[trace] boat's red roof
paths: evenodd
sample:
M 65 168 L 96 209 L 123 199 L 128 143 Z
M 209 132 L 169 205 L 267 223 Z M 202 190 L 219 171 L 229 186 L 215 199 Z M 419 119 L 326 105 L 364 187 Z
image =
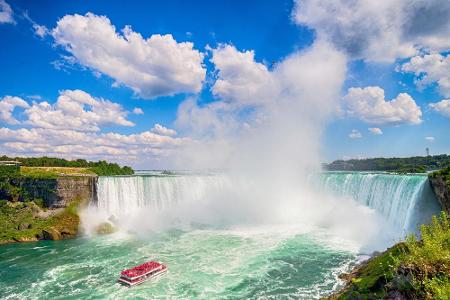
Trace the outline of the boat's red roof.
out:
M 154 261 L 150 261 L 135 267 L 122 271 L 121 274 L 130 278 L 140 276 L 152 271 L 153 270 L 158 268 L 163 265 L 159 263 Z

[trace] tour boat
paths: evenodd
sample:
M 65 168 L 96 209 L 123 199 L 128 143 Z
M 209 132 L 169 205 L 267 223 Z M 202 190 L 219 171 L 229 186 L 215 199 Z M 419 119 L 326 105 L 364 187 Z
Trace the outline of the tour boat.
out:
M 161 276 L 167 272 L 167 267 L 160 263 L 154 261 L 150 261 L 145 263 L 127 270 L 122 271 L 118 282 L 129 287 L 140 284 L 148 280 L 157 278 Z

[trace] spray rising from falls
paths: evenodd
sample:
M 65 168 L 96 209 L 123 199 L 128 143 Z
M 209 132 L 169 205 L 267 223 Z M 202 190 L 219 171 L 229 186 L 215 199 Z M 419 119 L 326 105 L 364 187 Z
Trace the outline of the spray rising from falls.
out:
M 369 211 L 373 212 L 396 237 L 401 237 L 406 233 L 415 231 L 418 225 L 429 221 L 432 214 L 436 214 L 439 210 L 437 202 L 429 187 L 426 176 L 327 172 L 309 176 L 309 184 L 312 190 L 322 191 L 310 195 L 300 194 L 289 202 L 286 210 L 280 209 L 285 201 L 280 201 L 278 205 L 270 206 L 264 205 L 263 196 L 257 197 L 250 203 L 243 187 L 223 174 L 205 175 L 191 174 L 187 175 L 153 176 L 144 175 L 125 177 L 100 177 L 98 184 L 98 202 L 92 205 L 83 222 L 93 229 L 98 222 L 112 219 L 121 227 L 134 230 L 166 228 L 183 224 L 201 223 L 212 225 L 220 225 L 224 217 L 229 225 L 231 214 L 235 217 L 231 222 L 254 220 L 262 221 L 268 224 L 273 221 L 277 222 L 281 219 L 270 219 L 277 216 L 305 224 L 325 227 L 331 230 L 337 229 L 349 235 L 369 235 L 369 231 L 382 231 L 381 227 L 376 229 L 371 215 L 365 215 Z M 281 190 L 274 193 L 281 198 L 286 196 Z M 238 200 L 244 193 L 245 202 Z M 250 184 L 249 190 L 254 190 Z

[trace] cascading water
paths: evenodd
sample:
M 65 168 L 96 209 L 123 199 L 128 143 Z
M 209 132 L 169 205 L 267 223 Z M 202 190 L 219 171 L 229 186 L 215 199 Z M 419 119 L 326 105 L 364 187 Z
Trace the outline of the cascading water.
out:
M 219 175 L 166 175 L 153 174 L 147 175 L 116 177 L 100 177 L 98 183 L 98 198 L 97 207 L 101 210 L 114 215 L 126 214 L 136 209 L 147 207 L 153 209 L 162 210 L 171 207 L 181 202 L 187 202 L 198 201 L 202 199 L 208 194 L 208 190 L 216 190 L 223 187 L 227 184 L 226 177 Z
M 398 237 L 416 230 L 418 225 L 428 221 L 432 214 L 439 213 L 439 207 L 435 198 L 429 187 L 427 176 L 420 175 L 393 175 L 384 173 L 342 172 L 325 172 L 309 176 L 309 185 L 318 191 L 325 192 L 339 198 L 349 198 L 373 209 L 386 220 Z M 144 174 L 135 176 L 113 177 L 100 177 L 98 183 L 98 200 L 94 207 L 106 217 L 114 216 L 114 218 L 126 215 L 129 216 L 147 210 L 148 214 L 160 211 L 168 211 L 182 204 L 192 206 L 200 206 L 207 202 L 208 198 L 213 198 L 214 193 L 219 194 L 226 189 L 233 190 L 233 184 L 225 174 L 177 174 L 167 175 L 159 173 Z
M 358 202 L 375 210 L 389 222 L 395 229 L 401 233 L 406 233 L 415 231 L 419 225 L 428 222 L 433 214 L 439 213 L 439 206 L 429 185 L 427 176 L 421 175 L 397 175 L 384 173 L 346 172 L 325 172 L 310 177 L 310 182 L 316 189 L 325 190 L 336 196 L 343 197 L 349 197 Z

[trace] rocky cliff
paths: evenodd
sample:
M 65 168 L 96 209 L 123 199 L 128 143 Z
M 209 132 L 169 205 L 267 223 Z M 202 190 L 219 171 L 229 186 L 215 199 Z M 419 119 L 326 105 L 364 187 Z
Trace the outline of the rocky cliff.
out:
M 97 176 L 61 176 L 57 178 L 40 178 L 22 177 L 11 179 L 10 183 L 4 186 L 5 191 L 0 191 L 9 198 L 0 201 L 0 243 L 35 241 L 43 239 L 57 240 L 71 238 L 77 236 L 80 219 L 78 215 L 79 207 L 96 200 L 97 194 L 96 190 Z
M 84 201 L 95 199 L 97 194 L 96 191 L 97 176 L 87 176 L 51 178 L 32 178 L 26 177 L 15 179 L 15 185 L 19 187 L 28 199 L 42 199 L 44 207 L 51 208 L 63 208 L 68 206 L 73 200 L 80 199 Z M 25 197 L 23 194 L 22 198 Z
M 441 205 L 443 210 L 450 214 L 450 190 L 446 181 L 444 177 L 444 176 L 435 175 L 433 176 L 429 176 L 429 181 L 432 188 L 436 196 L 436 197 Z

